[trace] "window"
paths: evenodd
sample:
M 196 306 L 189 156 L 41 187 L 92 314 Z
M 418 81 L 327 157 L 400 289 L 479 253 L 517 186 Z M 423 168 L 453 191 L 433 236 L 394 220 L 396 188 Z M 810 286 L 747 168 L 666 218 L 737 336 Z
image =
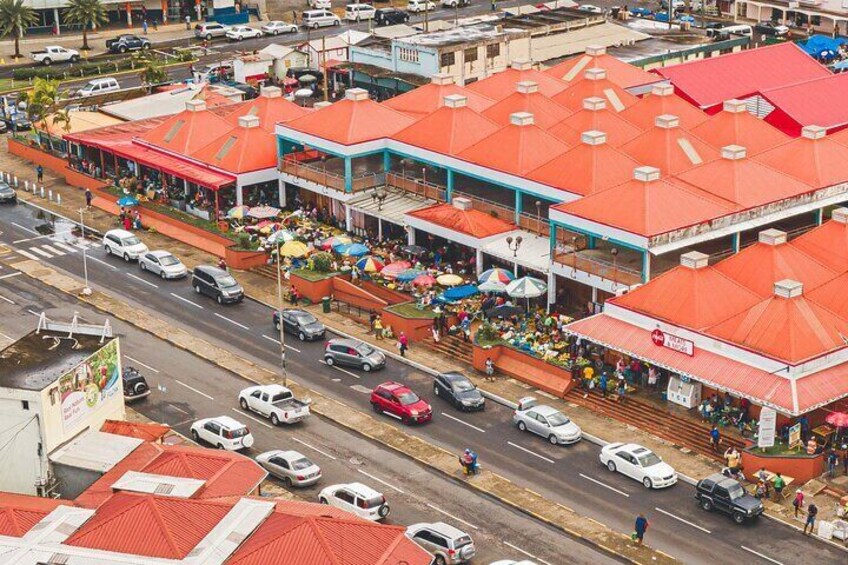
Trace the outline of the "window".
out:
M 470 63 L 478 60 L 478 48 L 475 47 L 464 50 L 464 59 L 466 63 Z
M 449 52 L 440 54 L 440 67 L 446 67 L 453 66 L 455 63 L 455 52 Z
M 21 401 L 22 405 L 22 409 L 26 411 L 30 410 L 29 405 L 29 401 L 25 400 L 23 400 Z
M 340 500 L 349 504 L 354 505 L 355 497 L 349 491 L 341 490 L 336 492 L 335 496 Z
M 400 60 L 408 62 L 417 63 L 419 59 L 419 54 L 416 49 L 404 48 L 399 48 L 399 56 Z
M 492 44 L 487 46 L 486 51 L 487 49 L 487 57 L 491 59 L 500 56 L 500 44 Z

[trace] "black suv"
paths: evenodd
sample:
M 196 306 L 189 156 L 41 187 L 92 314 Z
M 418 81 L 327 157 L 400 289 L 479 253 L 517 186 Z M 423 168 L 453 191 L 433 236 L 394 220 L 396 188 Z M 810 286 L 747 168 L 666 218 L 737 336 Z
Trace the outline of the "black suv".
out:
M 229 272 L 218 267 L 206 265 L 199 265 L 193 269 L 191 284 L 197 294 L 204 294 L 215 299 L 219 304 L 241 302 L 244 297 L 244 290 L 229 273 Z
M 151 391 L 145 377 L 141 374 L 134 367 L 128 366 L 123 369 L 122 377 L 123 391 L 125 402 L 130 402 L 144 398 L 150 395 Z
M 297 335 L 299 340 L 304 341 L 309 340 L 322 339 L 325 335 L 325 326 L 309 312 L 301 309 L 284 309 L 282 313 L 283 315 L 283 329 L 285 332 Z M 274 310 L 273 317 L 273 323 L 278 332 L 280 329 L 279 312 Z
M 734 479 L 726 477 L 719 472 L 699 481 L 696 486 L 696 493 L 695 498 L 699 501 L 701 508 L 707 511 L 717 510 L 729 514 L 737 524 L 741 524 L 762 514 L 764 509 L 761 501 L 746 492 L 742 484 Z
M 131 50 L 150 50 L 151 44 L 149 40 L 130 34 L 124 34 L 106 41 L 106 46 L 109 51 L 113 53 L 125 53 Z
M 437 396 L 446 400 L 460 410 L 465 411 L 485 410 L 485 399 L 475 385 L 465 376 L 458 372 L 452 371 L 437 375 L 434 380 L 434 394 Z
M 410 17 L 408 13 L 405 11 L 393 8 L 381 8 L 376 11 L 374 18 L 378 26 L 384 26 L 400 24 L 408 22 Z

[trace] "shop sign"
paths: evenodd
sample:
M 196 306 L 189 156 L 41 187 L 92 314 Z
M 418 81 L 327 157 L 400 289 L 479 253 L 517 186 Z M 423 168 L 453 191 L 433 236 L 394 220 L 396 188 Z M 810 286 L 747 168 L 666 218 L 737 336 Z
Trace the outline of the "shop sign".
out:
M 102 405 L 120 393 L 121 381 L 117 339 L 113 340 L 61 377 L 58 382 L 61 399 L 61 417 L 64 431 L 68 431 L 88 416 L 99 409 Z
M 773 409 L 764 406 L 761 410 L 758 433 L 758 448 L 764 448 L 773 447 L 775 443 L 776 427 L 776 420 L 777 412 Z
M 694 356 L 694 344 L 692 341 L 664 332 L 659 329 L 655 329 L 651 334 L 651 339 L 656 346 L 669 348 L 675 351 L 683 353 L 689 356 Z
M 800 446 L 802 442 L 801 437 L 801 424 L 799 423 L 794 425 L 789 428 L 788 439 L 788 446 L 790 450 L 797 446 Z

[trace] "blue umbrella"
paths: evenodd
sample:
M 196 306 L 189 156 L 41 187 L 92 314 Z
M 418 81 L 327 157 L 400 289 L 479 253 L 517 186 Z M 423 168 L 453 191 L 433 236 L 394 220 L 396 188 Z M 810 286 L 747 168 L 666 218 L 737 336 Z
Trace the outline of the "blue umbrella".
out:
M 131 196 L 124 196 L 117 200 L 117 204 L 122 207 L 130 207 L 137 206 L 139 202 L 137 199 Z
M 425 273 L 425 271 L 418 269 L 410 269 L 405 271 L 404 271 L 397 275 L 396 280 L 400 282 L 409 282 L 413 280 L 420 275 Z
M 476 286 L 468 284 L 456 287 L 446 290 L 443 294 L 444 298 L 450 301 L 462 300 L 478 293 L 479 292 Z
M 355 243 L 347 246 L 346 250 L 340 253 L 348 256 L 359 257 L 365 255 L 370 252 L 369 248 L 363 244 L 359 243 Z
M 339 242 L 332 245 L 332 250 L 337 253 L 341 254 L 345 254 L 347 250 L 352 244 L 352 243 Z

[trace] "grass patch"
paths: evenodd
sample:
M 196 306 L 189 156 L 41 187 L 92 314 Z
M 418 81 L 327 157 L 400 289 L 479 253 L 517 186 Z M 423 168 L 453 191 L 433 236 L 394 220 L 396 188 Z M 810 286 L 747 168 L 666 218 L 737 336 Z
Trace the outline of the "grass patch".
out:
M 386 307 L 385 310 L 393 313 L 401 317 L 411 319 L 434 319 L 436 316 L 430 309 L 418 309 L 415 302 L 408 302 Z
M 341 273 L 336 272 L 332 272 L 326 273 L 315 271 L 307 269 L 295 269 L 291 273 L 299 277 L 308 281 L 314 282 L 331 278 Z
M 809 457 L 803 447 L 796 447 L 790 450 L 784 443 L 776 443 L 774 446 L 762 449 L 755 446 L 749 449 L 750 452 L 757 455 L 775 456 L 788 457 Z

